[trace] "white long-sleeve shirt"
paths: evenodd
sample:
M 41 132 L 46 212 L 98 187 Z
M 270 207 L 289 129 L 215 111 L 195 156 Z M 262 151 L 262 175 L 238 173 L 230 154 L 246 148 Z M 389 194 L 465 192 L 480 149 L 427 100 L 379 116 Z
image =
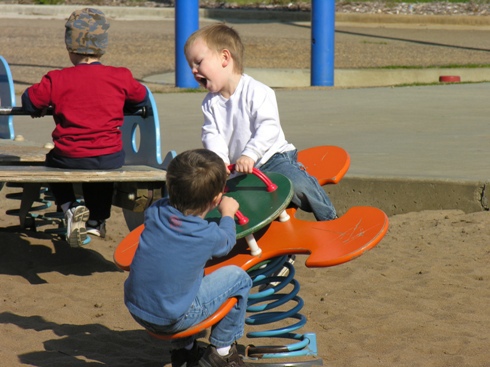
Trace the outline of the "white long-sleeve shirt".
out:
M 235 91 L 229 99 L 224 98 L 218 93 L 208 93 L 202 104 L 202 109 L 204 116 L 204 123 L 202 129 L 202 140 L 204 147 L 217 153 L 227 164 L 234 163 L 240 156 L 245 155 L 253 159 L 257 168 L 266 162 L 276 153 L 281 153 L 295 149 L 294 145 L 287 142 L 281 126 L 275 93 L 271 88 L 247 75 L 243 74 Z

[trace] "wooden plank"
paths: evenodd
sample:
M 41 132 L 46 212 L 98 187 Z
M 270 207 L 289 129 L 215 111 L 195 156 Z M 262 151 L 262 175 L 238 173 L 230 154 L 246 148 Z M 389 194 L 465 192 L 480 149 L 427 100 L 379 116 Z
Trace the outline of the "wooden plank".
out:
M 0 164 L 12 164 L 25 162 L 32 163 L 44 163 L 46 154 L 50 151 L 48 149 L 35 147 L 22 147 L 22 149 L 17 149 L 21 147 L 15 146 L 11 146 L 9 153 L 0 153 Z
M 7 164 L 23 162 L 38 163 L 44 163 L 46 154 L 51 150 L 40 146 L 30 145 L 24 144 L 11 141 L 0 141 L 0 164 Z
M 26 183 L 79 182 L 158 182 L 166 180 L 166 171 L 147 166 L 137 165 L 132 165 L 124 166 L 119 169 L 103 171 L 103 170 L 72 170 L 30 165 L 2 165 L 0 168 L 0 182 L 22 183 Z

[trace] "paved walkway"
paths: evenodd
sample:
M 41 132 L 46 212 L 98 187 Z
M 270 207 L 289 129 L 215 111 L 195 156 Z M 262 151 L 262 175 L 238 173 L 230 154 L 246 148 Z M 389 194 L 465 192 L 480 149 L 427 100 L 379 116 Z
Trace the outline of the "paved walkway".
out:
M 340 185 L 327 188 L 340 212 L 353 205 L 372 205 L 380 207 L 389 214 L 429 209 L 461 209 L 469 212 L 487 209 L 486 184 L 490 175 L 490 129 L 488 121 L 488 97 L 490 93 L 490 83 L 450 84 L 425 86 L 361 88 L 305 88 L 289 90 L 276 90 L 283 127 L 289 140 L 300 149 L 316 145 L 340 145 L 351 154 L 351 167 L 346 177 Z M 193 93 L 155 94 L 162 128 L 163 142 L 163 151 L 174 150 L 178 152 L 200 146 L 199 134 L 202 118 L 199 106 L 205 93 Z M 51 123 L 50 119 L 34 120 L 24 117 L 16 117 L 16 134 L 22 134 L 27 140 L 38 141 L 41 145 L 50 140 Z
M 488 97 L 490 93 L 490 83 L 452 85 L 415 87 L 309 90 L 278 90 L 277 95 L 282 122 L 286 135 L 299 149 L 317 145 L 338 145 L 347 150 L 351 156 L 351 168 L 340 186 L 329 188 L 332 198 L 341 211 L 353 205 L 377 205 L 390 214 L 428 209 L 460 209 L 468 212 L 481 210 L 488 207 L 485 191 L 490 171 L 490 130 L 488 120 Z M 199 132 L 202 119 L 199 107 L 205 93 L 171 93 L 155 95 L 161 124 L 163 151 L 174 150 L 178 152 L 200 146 Z M 16 133 L 40 143 L 48 142 L 52 124 L 48 117 L 42 121 L 23 117 L 15 117 Z
M 341 201 L 347 207 L 360 204 L 373 205 L 371 201 L 374 196 L 378 204 L 391 213 L 426 209 L 457 208 L 467 211 L 475 211 L 487 206 L 486 200 L 481 198 L 484 194 L 485 183 L 490 177 L 490 129 L 488 119 L 488 97 L 490 93 L 490 83 L 446 85 L 396 88 L 377 88 L 310 90 L 277 90 L 277 95 L 282 123 L 287 137 L 300 149 L 317 145 L 338 145 L 347 150 L 351 156 L 351 167 L 345 181 L 332 190 L 333 200 Z M 168 111 L 161 115 L 164 148 L 180 151 L 199 146 L 199 129 L 202 119 L 199 109 L 193 109 L 188 106 L 199 106 L 204 94 L 162 94 L 156 96 L 157 104 Z

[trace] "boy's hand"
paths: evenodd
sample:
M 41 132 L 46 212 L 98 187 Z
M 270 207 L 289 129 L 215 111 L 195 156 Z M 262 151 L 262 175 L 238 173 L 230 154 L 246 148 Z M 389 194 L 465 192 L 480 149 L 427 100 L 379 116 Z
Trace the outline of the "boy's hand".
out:
M 48 107 L 45 107 L 32 113 L 31 116 L 33 118 L 40 118 L 45 116 L 48 110 Z
M 218 206 L 218 210 L 224 218 L 224 216 L 227 216 L 234 218 L 234 217 L 239 208 L 239 203 L 233 198 L 227 196 L 223 196 Z
M 247 156 L 243 155 L 236 161 L 235 167 L 235 171 L 238 172 L 245 173 L 249 174 L 253 172 L 254 164 L 255 164 L 254 160 Z

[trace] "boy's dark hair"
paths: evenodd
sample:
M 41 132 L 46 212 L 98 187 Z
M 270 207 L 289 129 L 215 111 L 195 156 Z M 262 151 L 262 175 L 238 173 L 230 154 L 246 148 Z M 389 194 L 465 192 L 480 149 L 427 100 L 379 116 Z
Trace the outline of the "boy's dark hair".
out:
M 169 195 L 170 204 L 181 212 L 186 215 L 198 215 L 208 209 L 214 198 L 219 194 L 223 192 L 227 178 L 226 168 L 223 160 L 215 153 L 209 150 L 203 149 L 195 149 L 186 151 L 176 156 L 170 163 L 167 170 L 166 181 L 167 188 Z

